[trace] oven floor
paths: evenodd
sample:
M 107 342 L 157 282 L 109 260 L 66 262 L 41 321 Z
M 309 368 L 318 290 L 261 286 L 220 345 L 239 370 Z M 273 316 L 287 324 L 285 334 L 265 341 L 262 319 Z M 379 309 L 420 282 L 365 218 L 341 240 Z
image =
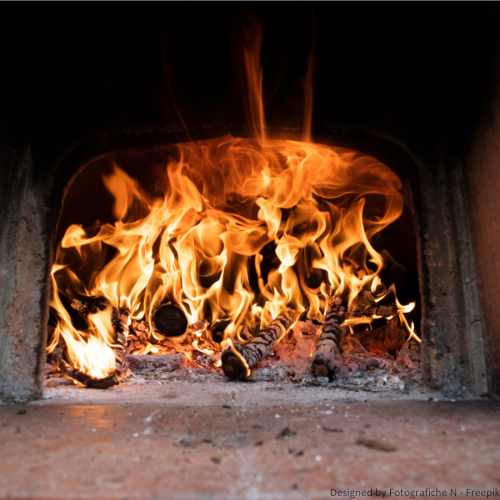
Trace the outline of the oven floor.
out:
M 398 392 L 374 393 L 276 383 L 244 383 L 206 384 L 177 381 L 166 384 L 124 385 L 112 390 L 92 390 L 66 386 L 47 389 L 43 400 L 26 405 L 0 405 L 0 498 L 73 499 L 298 499 L 331 498 L 331 490 L 386 490 L 387 499 L 391 488 L 418 489 L 433 488 L 467 494 L 467 488 L 485 490 L 500 487 L 500 404 L 489 401 L 451 401 L 424 390 L 409 395 Z

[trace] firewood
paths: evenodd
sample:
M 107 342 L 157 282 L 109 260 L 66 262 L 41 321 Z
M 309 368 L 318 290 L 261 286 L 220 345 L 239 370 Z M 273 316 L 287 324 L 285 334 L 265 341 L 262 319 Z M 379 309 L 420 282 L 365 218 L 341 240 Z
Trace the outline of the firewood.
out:
M 111 306 L 110 302 L 104 297 L 85 296 L 80 299 L 73 299 L 71 306 L 78 311 L 84 318 L 88 318 L 88 316 L 102 311 L 109 310 L 111 314 L 111 321 L 115 335 L 114 343 L 112 349 L 115 355 L 117 375 L 122 378 L 126 378 L 127 374 L 127 367 L 125 360 L 128 330 L 129 312 L 125 311 L 120 313 L 116 308 Z
M 339 355 L 339 344 L 342 332 L 342 327 L 340 326 L 344 319 L 345 313 L 345 309 L 341 298 L 332 298 L 330 302 L 325 318 L 322 331 L 315 350 L 312 363 L 312 373 L 316 376 L 320 376 L 334 378 L 341 367 L 342 362 Z
M 365 349 L 373 356 L 378 356 L 383 354 L 388 353 L 388 349 L 385 346 L 383 341 L 378 339 L 367 337 L 362 344 Z
M 265 357 L 272 354 L 272 348 L 277 341 L 286 331 L 292 323 L 293 315 L 292 311 L 286 310 L 270 323 L 268 327 L 262 331 L 248 343 L 244 344 L 238 341 L 233 341 L 223 350 L 221 358 L 222 364 L 222 368 L 226 376 L 232 379 L 239 379 L 243 380 L 248 378 L 250 374 L 250 370 L 256 366 Z
M 384 344 L 388 351 L 390 352 L 398 350 L 402 347 L 405 341 L 406 333 L 405 329 L 400 323 L 398 317 L 395 317 L 388 321 L 386 333 L 384 340 Z
M 120 380 L 116 372 L 108 377 L 98 379 L 93 377 L 73 368 L 62 358 L 52 353 L 48 358 L 50 362 L 58 367 L 64 374 L 90 388 L 99 388 L 104 389 L 118 384 Z
M 226 329 L 230 324 L 232 320 L 226 319 L 218 319 L 211 324 L 210 329 L 210 336 L 213 342 L 218 343 L 222 342 L 224 339 L 224 334 Z M 250 331 L 246 325 L 243 325 L 239 336 L 245 340 L 251 340 L 253 337 Z
M 171 303 L 163 305 L 155 311 L 152 317 L 153 327 L 162 335 L 166 337 L 178 337 L 184 334 L 188 326 L 188 321 L 182 309 L 174 304 Z

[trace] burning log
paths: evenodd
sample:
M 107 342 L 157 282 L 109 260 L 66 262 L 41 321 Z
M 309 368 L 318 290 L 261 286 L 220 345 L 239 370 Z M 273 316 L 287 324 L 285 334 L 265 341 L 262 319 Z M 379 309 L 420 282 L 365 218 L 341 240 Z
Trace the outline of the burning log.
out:
M 127 365 L 125 360 L 128 328 L 129 312 L 127 311 L 120 313 L 116 308 L 112 306 L 106 298 L 102 297 L 85 296 L 80 299 L 74 299 L 70 305 L 86 319 L 90 315 L 107 310 L 111 311 L 111 323 L 116 336 L 115 340 L 116 344 L 112 348 L 115 355 L 116 367 L 117 375 L 122 378 L 127 377 Z M 73 376 L 76 380 L 81 381 L 77 378 Z M 97 387 L 95 384 L 91 387 Z M 87 377 L 84 373 L 82 376 Z
M 222 363 L 222 368 L 226 376 L 232 379 L 239 379 L 243 380 L 249 377 L 251 368 L 253 368 L 265 357 L 272 354 L 272 347 L 291 325 L 293 316 L 292 310 L 287 310 L 274 319 L 265 330 L 262 331 L 247 344 L 242 344 L 237 341 L 232 342 L 222 353 L 221 359 Z
M 188 321 L 182 309 L 175 304 L 169 303 L 162 306 L 155 311 L 152 318 L 153 326 L 161 334 L 166 337 L 178 337 L 184 334 L 188 326 Z
M 342 363 L 339 354 L 339 344 L 342 332 L 342 327 L 340 326 L 344 319 L 345 313 L 345 309 L 342 305 L 343 301 L 339 298 L 333 298 L 330 303 L 326 314 L 322 332 L 317 344 L 312 363 L 312 372 L 315 376 L 334 377 L 336 372 L 340 370 Z
M 108 377 L 98 379 L 93 377 L 73 368 L 63 359 L 56 354 L 52 353 L 48 358 L 51 363 L 55 365 L 67 376 L 83 384 L 89 388 L 97 388 L 104 389 L 119 384 L 120 380 L 116 372 Z
M 404 328 L 400 324 L 398 317 L 395 317 L 388 321 L 386 328 L 386 333 L 385 337 L 383 341 L 385 346 L 389 352 L 395 351 L 401 348 L 405 342 L 406 332 Z

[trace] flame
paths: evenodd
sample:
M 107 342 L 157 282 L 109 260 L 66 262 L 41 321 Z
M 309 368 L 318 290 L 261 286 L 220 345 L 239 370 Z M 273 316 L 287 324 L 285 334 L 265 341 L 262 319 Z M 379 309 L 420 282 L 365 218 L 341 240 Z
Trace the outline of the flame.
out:
M 385 259 L 370 245 L 370 238 L 400 216 L 403 202 L 400 181 L 393 172 L 375 159 L 347 150 L 298 141 L 269 140 L 263 149 L 256 140 L 228 137 L 178 145 L 178 156 L 166 166 L 163 184 L 165 195 L 163 199 L 152 199 L 123 171 L 115 166 L 112 174 L 104 176 L 105 184 L 115 197 L 114 214 L 122 219 L 114 224 L 104 224 L 87 230 L 75 225 L 69 227 L 58 249 L 53 274 L 55 292 L 52 305 L 61 318 L 58 327 L 72 352 L 74 343 L 84 339 L 87 345 L 92 335 L 75 331 L 59 297 L 59 293 L 80 293 L 106 297 L 114 308 L 131 311 L 132 319 L 144 318 L 153 332 L 151 320 L 154 309 L 169 300 L 184 310 L 190 325 L 200 321 L 230 320 L 225 334 L 233 339 L 245 324 L 249 329 L 264 328 L 285 308 L 292 308 L 299 314 L 309 307 L 309 318 L 322 318 L 329 296 L 346 292 L 350 303 L 363 288 L 377 289 Z M 110 330 L 99 318 L 89 318 L 102 348 L 112 345 Z M 309 290 L 304 281 L 313 270 L 322 270 L 326 279 L 319 292 Z M 273 245 L 276 262 L 266 277 L 262 271 L 265 245 Z M 404 306 L 396 301 L 398 314 L 405 315 L 415 304 Z M 372 318 L 347 319 L 346 324 L 370 323 Z M 199 349 L 196 344 L 191 347 L 206 353 L 215 351 L 212 345 Z M 204 330 L 192 331 L 193 340 L 203 338 Z M 251 285 L 251 271 L 257 276 L 258 288 Z M 165 338 L 156 331 L 152 342 Z M 135 353 L 155 351 L 149 346 Z
M 65 341 L 68 360 L 73 367 L 95 378 L 104 378 L 115 373 L 116 362 L 114 353 L 112 349 L 115 334 L 111 322 L 111 310 L 105 310 L 89 316 L 89 328 L 83 332 L 74 328 L 70 316 L 62 304 L 59 294 L 54 293 L 51 303 L 51 307 L 58 312 L 58 323 L 51 342 L 48 347 L 49 354 L 54 350 L 61 335 Z M 57 284 L 56 277 L 58 272 L 66 269 L 62 266 L 54 265 L 52 271 L 52 280 L 53 286 L 57 291 Z
M 252 332 L 264 328 L 285 309 L 294 309 L 297 318 L 306 308 L 310 319 L 322 319 L 330 296 L 345 295 L 350 303 L 362 289 L 377 290 L 385 259 L 371 246 L 372 237 L 401 216 L 403 206 L 402 185 L 396 174 L 374 158 L 349 150 L 310 142 L 313 65 L 310 57 L 307 70 L 303 141 L 268 138 L 266 133 L 262 95 L 262 74 L 259 57 L 263 31 L 258 20 L 252 19 L 242 36 L 243 60 L 247 78 L 248 112 L 254 139 L 229 137 L 178 144 L 158 182 L 165 196 L 155 199 L 115 164 L 111 173 L 103 175 L 103 182 L 114 198 L 114 224 L 97 224 L 88 230 L 74 224 L 68 228 L 57 250 L 53 273 L 53 297 L 51 305 L 58 318 L 56 333 L 49 349 L 54 349 L 60 335 L 64 336 L 71 364 L 95 376 L 106 376 L 114 371 L 113 336 L 108 312 L 89 318 L 89 329 L 83 332 L 75 330 L 59 296 L 66 295 L 71 299 L 79 294 L 106 297 L 114 308 L 129 311 L 131 320 L 144 319 L 149 326 L 151 343 L 167 340 L 153 328 L 152 317 L 157 307 L 169 301 L 181 307 L 191 325 L 200 321 L 226 321 L 225 342 L 216 346 L 202 329 L 190 332 L 187 346 L 177 339 L 176 349 L 192 359 L 191 350 L 213 354 L 239 336 L 245 327 Z M 319 290 L 310 290 L 304 282 L 314 272 L 321 273 L 324 278 Z M 132 351 L 136 354 L 159 351 L 150 344 Z M 397 302 L 399 317 L 412 309 Z M 362 322 L 371 323 L 372 318 L 364 318 Z M 345 322 L 355 324 L 359 319 Z

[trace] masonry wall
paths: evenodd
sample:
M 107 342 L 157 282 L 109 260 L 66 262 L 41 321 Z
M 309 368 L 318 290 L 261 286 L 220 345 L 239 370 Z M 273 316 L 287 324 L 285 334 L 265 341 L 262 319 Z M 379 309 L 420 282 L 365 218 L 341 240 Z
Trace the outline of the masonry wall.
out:
M 499 305 L 500 289 L 500 73 L 499 69 L 500 57 L 500 50 L 494 55 L 497 63 L 490 80 L 490 91 L 484 101 L 478 104 L 480 113 L 463 154 L 466 183 L 470 207 L 470 224 L 483 310 L 482 309 L 485 334 L 485 343 L 490 391 L 496 397 L 500 397 L 500 309 Z

